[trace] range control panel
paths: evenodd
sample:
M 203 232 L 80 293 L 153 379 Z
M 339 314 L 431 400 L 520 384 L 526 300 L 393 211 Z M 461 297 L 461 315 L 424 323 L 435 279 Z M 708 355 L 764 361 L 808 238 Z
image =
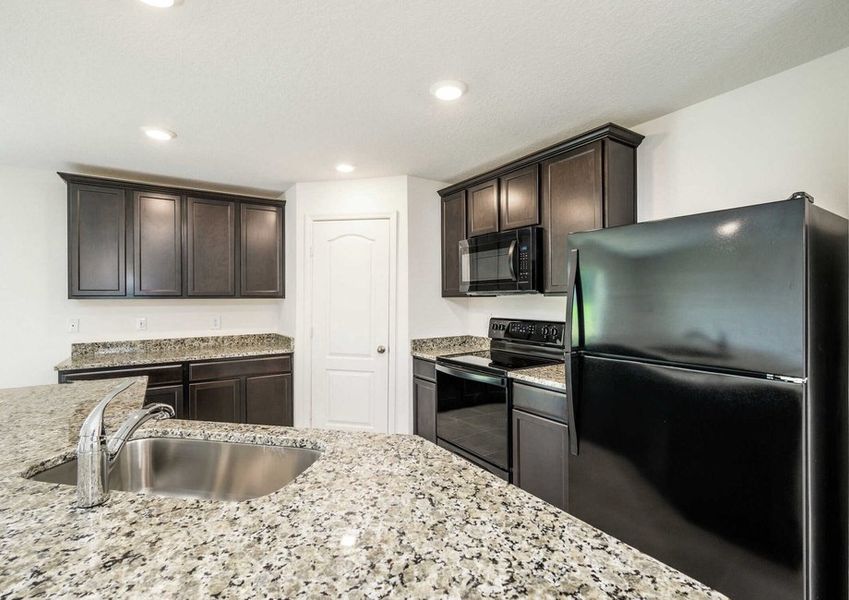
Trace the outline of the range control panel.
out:
M 564 322 L 504 319 L 492 318 L 489 325 L 489 338 L 496 339 L 523 341 L 562 346 L 565 326 Z

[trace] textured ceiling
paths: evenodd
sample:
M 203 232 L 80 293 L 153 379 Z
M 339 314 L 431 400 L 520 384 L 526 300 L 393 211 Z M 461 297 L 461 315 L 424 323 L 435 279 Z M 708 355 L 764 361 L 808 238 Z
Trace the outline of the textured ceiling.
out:
M 0 164 L 142 173 L 269 190 L 284 190 L 290 182 L 338 178 L 333 164 L 345 160 L 358 166 L 352 177 L 409 174 L 448 182 L 605 121 L 631 126 L 849 45 L 849 2 L 845 0 L 559 0 L 226 0 L 186 0 L 170 11 L 151 8 L 136 0 L 1 0 L 0 5 Z M 427 93 L 432 82 L 447 78 L 462 79 L 470 92 L 455 104 L 442 104 Z M 141 125 L 162 125 L 180 136 L 168 144 L 151 143 L 139 131 Z

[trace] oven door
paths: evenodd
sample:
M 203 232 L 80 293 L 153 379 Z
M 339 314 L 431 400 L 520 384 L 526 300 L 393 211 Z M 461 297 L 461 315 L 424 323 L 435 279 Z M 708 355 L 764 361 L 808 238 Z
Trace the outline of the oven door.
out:
M 508 390 L 506 377 L 481 373 L 437 363 L 437 438 L 473 456 L 465 456 L 462 451 L 458 453 L 475 462 L 472 457 L 478 460 L 498 468 L 506 476 L 510 470 Z
M 471 294 L 492 294 L 500 292 L 518 292 L 518 236 L 514 231 L 506 234 L 491 234 L 463 240 L 459 243 L 460 265 L 460 291 Z

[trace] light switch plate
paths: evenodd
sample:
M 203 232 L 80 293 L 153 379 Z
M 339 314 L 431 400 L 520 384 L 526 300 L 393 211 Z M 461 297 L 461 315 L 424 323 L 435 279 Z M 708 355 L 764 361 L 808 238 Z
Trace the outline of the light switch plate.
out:
M 221 319 L 220 315 L 216 315 L 212 317 L 211 328 L 211 329 L 215 330 L 219 330 L 221 327 Z
M 67 320 L 67 331 L 70 333 L 78 333 L 80 325 L 80 318 L 72 318 Z
M 147 321 L 146 317 L 139 317 L 137 318 L 136 319 L 136 330 L 142 331 L 147 330 Z

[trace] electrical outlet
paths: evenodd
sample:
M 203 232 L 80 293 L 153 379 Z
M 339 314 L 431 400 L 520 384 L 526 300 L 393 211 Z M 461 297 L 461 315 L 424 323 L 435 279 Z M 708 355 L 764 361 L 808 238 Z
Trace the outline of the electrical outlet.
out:
M 136 328 L 136 330 L 141 331 L 147 330 L 147 321 L 146 317 L 138 317 L 135 322 Z
M 78 333 L 80 325 L 80 318 L 72 318 L 67 320 L 67 331 L 70 333 Z
M 220 315 L 215 315 L 217 316 L 213 316 L 211 324 L 211 329 L 215 330 L 219 330 L 221 327 L 221 319 Z

